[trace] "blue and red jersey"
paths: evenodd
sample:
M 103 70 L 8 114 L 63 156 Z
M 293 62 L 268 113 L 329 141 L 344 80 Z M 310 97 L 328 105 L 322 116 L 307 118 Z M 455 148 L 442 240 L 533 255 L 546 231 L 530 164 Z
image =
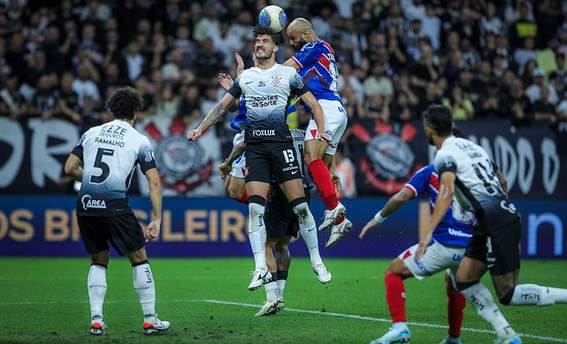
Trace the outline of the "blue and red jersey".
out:
M 433 235 L 433 239 L 442 245 L 456 247 L 467 247 L 472 236 L 474 217 L 469 215 L 457 220 L 454 216 L 452 207 L 451 206 L 439 224 L 435 229 Z M 436 200 L 440 187 L 440 179 L 433 165 L 427 165 L 415 173 L 405 187 L 409 188 L 414 193 L 415 197 L 427 193 L 431 209 L 435 207 Z
M 300 67 L 299 74 L 303 79 L 307 87 L 314 95 L 316 99 L 341 100 L 337 90 L 338 72 L 332 47 L 326 41 L 318 40 L 305 44 L 300 51 L 296 52 L 292 58 Z

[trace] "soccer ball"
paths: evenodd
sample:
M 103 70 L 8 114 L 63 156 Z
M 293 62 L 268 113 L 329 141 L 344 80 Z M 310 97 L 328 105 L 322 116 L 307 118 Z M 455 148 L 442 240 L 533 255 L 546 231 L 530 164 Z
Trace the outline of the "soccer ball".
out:
M 277 33 L 281 32 L 287 23 L 287 16 L 283 9 L 278 6 L 271 5 L 263 8 L 260 12 L 258 19 L 258 25 L 263 28 L 269 29 L 274 32 Z

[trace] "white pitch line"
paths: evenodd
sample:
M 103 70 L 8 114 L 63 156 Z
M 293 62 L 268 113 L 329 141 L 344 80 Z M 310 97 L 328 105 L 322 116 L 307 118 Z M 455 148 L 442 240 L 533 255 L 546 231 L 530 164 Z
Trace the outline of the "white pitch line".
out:
M 301 309 L 291 308 L 286 308 L 283 310 L 292 312 L 325 316 L 346 318 L 350 319 L 371 321 L 387 323 L 391 323 L 390 319 L 372 317 L 350 314 L 331 312 L 325 312 Z M 548 342 L 567 343 L 567 339 L 546 336 L 542 336 L 522 333 L 518 333 L 522 337 L 535 339 Z M 205 302 L 214 304 L 231 305 L 252 308 L 261 308 L 261 306 L 254 304 L 236 302 L 219 300 L 202 300 Z M 420 327 L 424 327 L 442 329 L 447 329 L 448 327 L 444 325 L 430 323 L 412 322 L 408 322 L 409 325 Z M 461 330 L 474 333 L 480 333 L 495 334 L 495 332 L 489 330 L 464 327 Z

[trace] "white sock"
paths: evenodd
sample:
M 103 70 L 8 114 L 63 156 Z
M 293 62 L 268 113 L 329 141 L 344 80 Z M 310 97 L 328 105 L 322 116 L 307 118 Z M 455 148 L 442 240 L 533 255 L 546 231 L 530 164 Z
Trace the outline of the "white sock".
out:
M 281 298 L 283 298 L 286 281 L 286 280 L 279 279 L 281 280 L 277 280 L 278 293 L 278 297 Z
M 491 324 L 497 335 L 503 337 L 516 334 L 508 322 L 500 311 L 491 294 L 487 288 L 480 283 L 474 285 L 461 291 L 464 294 L 468 301 L 474 305 L 478 313 L 483 319 Z
M 278 288 L 277 283 L 274 279 L 264 284 L 265 289 L 266 293 L 266 297 L 267 301 L 274 301 L 278 299 L 278 294 L 277 296 L 278 290 L 277 291 Z
M 267 234 L 263 218 L 264 217 L 265 207 L 256 203 L 249 203 L 249 224 L 248 222 L 249 240 L 254 257 L 256 270 L 267 270 L 265 247 L 266 245 Z
M 95 317 L 99 317 L 103 318 L 103 311 L 102 313 L 104 299 L 107 288 L 106 277 L 106 273 L 107 269 L 100 265 L 91 265 L 89 270 L 87 283 L 91 314 L 91 320 Z
M 309 251 L 310 259 L 312 265 L 320 264 L 322 261 L 319 251 L 318 240 L 316 225 L 315 221 L 309 208 L 306 202 L 297 205 L 292 209 L 297 216 L 299 221 L 300 232 L 304 240 Z
M 567 303 L 567 290 L 565 289 L 553 288 L 541 286 L 534 284 L 521 284 L 516 286 L 510 303 L 512 305 L 533 305 L 544 306 L 556 303 Z
M 147 262 L 133 267 L 133 284 L 140 301 L 144 316 L 144 321 L 154 322 L 155 318 L 155 290 L 154 279 L 149 265 Z

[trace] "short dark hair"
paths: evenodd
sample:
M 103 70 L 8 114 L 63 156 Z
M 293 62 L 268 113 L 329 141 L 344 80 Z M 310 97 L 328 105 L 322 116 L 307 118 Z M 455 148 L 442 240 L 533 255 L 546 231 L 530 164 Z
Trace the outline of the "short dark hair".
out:
M 256 26 L 254 29 L 254 37 L 256 38 L 261 35 L 269 35 L 272 39 L 275 45 L 279 45 L 281 40 L 280 38 L 280 34 L 272 31 L 268 28 L 267 28 L 260 26 Z
M 142 96 L 140 94 L 137 90 L 131 87 L 123 87 L 125 88 L 120 88 L 115 91 L 106 102 L 106 109 L 117 119 L 122 119 L 131 120 L 135 117 L 136 113 L 142 110 L 143 102 Z
M 432 104 L 423 114 L 427 126 L 428 126 L 434 130 L 436 134 L 443 137 L 451 135 L 453 131 L 453 118 L 451 110 L 447 107 L 442 105 L 436 104 Z

